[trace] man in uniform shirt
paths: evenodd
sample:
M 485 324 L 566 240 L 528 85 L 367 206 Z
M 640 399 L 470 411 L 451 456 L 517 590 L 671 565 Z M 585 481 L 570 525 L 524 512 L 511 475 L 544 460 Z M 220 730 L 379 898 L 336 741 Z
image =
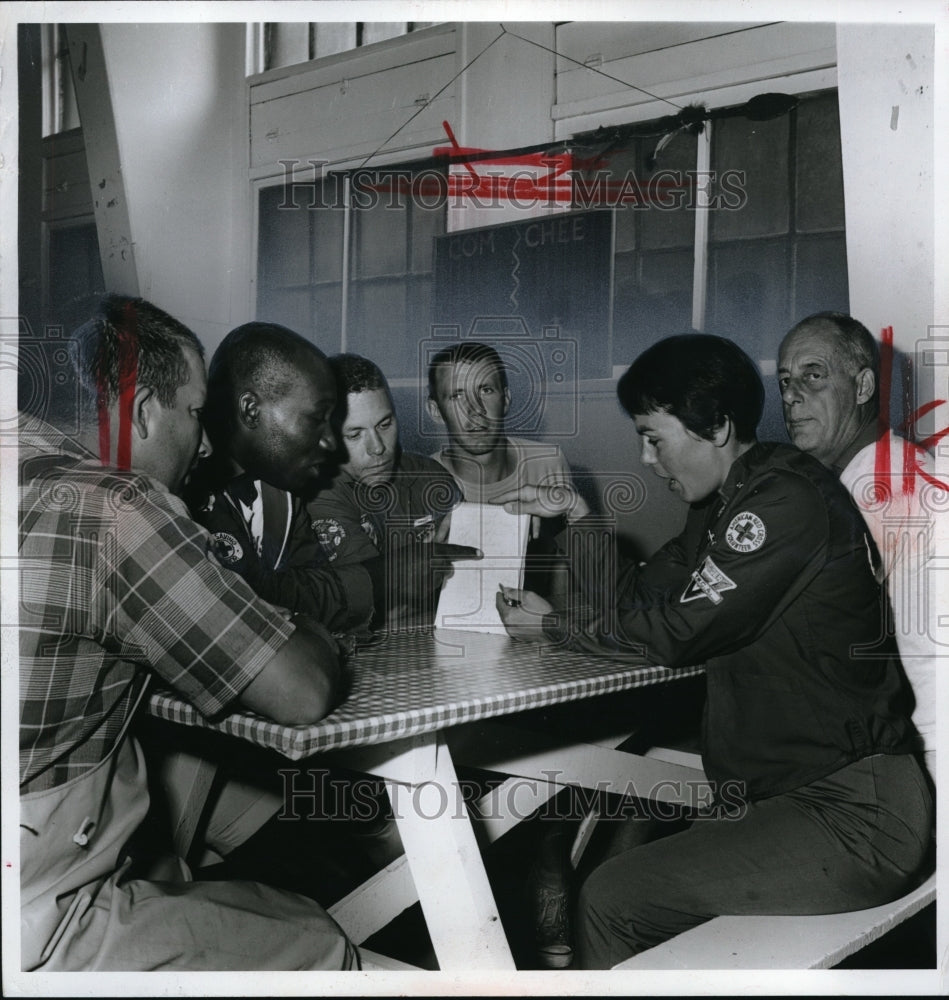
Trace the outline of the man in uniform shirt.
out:
M 177 495 L 199 451 L 208 451 L 199 418 L 206 397 L 202 348 L 190 330 L 142 299 L 111 297 L 75 337 L 81 425 L 73 439 L 31 416 L 20 424 L 20 782 L 22 967 L 26 970 L 348 969 L 355 955 L 338 926 L 309 898 L 251 883 L 192 883 L 181 866 L 157 883 L 134 877 L 124 846 L 144 818 L 150 803 L 143 754 L 128 729 L 155 674 L 211 717 L 239 704 L 284 724 L 310 723 L 328 713 L 337 696 L 340 652 L 326 629 L 305 615 L 291 617 L 257 597 L 243 580 L 216 563 L 207 533 L 193 522 Z M 54 408 L 55 422 L 75 422 L 76 414 Z
M 334 631 L 358 630 L 369 622 L 373 605 L 372 579 L 361 565 L 329 566 L 310 527 L 301 495 L 317 481 L 322 465 L 331 459 L 337 443 L 329 420 L 337 400 L 334 380 L 322 351 L 298 334 L 277 324 L 252 322 L 232 330 L 216 350 L 210 364 L 204 421 L 214 451 L 211 458 L 200 463 L 191 479 L 186 497 L 196 519 L 212 533 L 220 561 L 242 575 L 262 597 L 295 611 L 307 611 Z
M 452 477 L 433 459 L 403 451 L 399 441 L 399 426 L 390 390 L 382 371 L 371 361 L 356 354 L 342 354 L 329 358 L 340 400 L 336 426 L 341 447 L 334 476 L 307 504 L 312 527 L 332 568 L 342 568 L 385 557 L 390 584 L 386 591 L 396 598 L 391 607 L 378 609 L 377 622 L 430 621 L 442 576 L 437 573 L 426 588 L 402 588 L 396 583 L 406 570 L 402 563 L 405 542 L 443 542 L 447 532 L 447 515 L 462 497 Z M 405 601 L 405 592 L 416 595 Z
M 219 559 L 244 577 L 261 596 L 293 611 L 307 611 L 336 633 L 366 635 L 371 624 L 378 625 L 390 590 L 381 553 L 373 550 L 355 558 L 334 559 L 326 552 L 306 510 L 303 494 L 312 493 L 325 464 L 333 460 L 337 443 L 331 420 L 338 398 L 334 375 L 322 352 L 302 336 L 275 323 L 251 322 L 230 332 L 215 352 L 210 365 L 204 421 L 215 452 L 195 470 L 187 493 L 195 518 L 212 533 Z M 294 826 L 274 817 L 282 803 L 282 789 L 274 770 L 227 766 L 228 780 L 223 784 L 207 822 L 205 864 L 228 858 L 232 865 L 249 864 L 272 841 L 283 844 L 291 834 L 307 842 L 318 828 Z M 390 861 L 393 847 L 378 844 L 378 826 L 359 822 L 352 827 L 358 838 L 352 841 L 374 861 Z M 431 569 L 408 546 L 403 551 L 408 590 Z M 165 786 L 176 790 L 180 782 L 164 765 Z M 392 841 L 395 827 L 385 824 L 383 833 Z M 329 866 L 331 852 L 320 850 L 321 857 Z
M 259 596 L 293 612 L 305 612 L 337 634 L 366 629 L 373 611 L 373 583 L 365 566 L 330 567 L 310 526 L 300 493 L 316 481 L 322 464 L 330 459 L 337 443 L 329 420 L 336 403 L 336 388 L 324 355 L 316 346 L 285 326 L 253 321 L 233 329 L 216 349 L 209 366 L 207 400 L 201 416 L 213 450 L 191 473 L 184 495 L 195 520 L 210 532 L 217 560 L 243 577 Z M 240 858 L 275 854 L 266 844 L 270 836 L 285 846 L 288 835 L 304 833 L 273 818 L 283 803 L 281 784 L 273 768 L 258 768 L 229 759 L 222 762 L 220 788 L 206 823 L 202 866 L 228 859 L 231 869 L 241 864 Z M 152 740 L 146 747 L 171 799 L 184 795 L 183 778 L 173 768 L 174 759 L 160 741 Z M 331 863 L 326 851 L 319 852 L 328 867 Z

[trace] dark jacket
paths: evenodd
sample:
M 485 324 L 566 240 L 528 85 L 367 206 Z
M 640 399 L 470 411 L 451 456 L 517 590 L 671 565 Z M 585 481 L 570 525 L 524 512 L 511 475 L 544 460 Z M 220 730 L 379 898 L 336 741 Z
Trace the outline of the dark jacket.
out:
M 462 500 L 462 493 L 454 479 L 439 463 L 425 456 L 400 451 L 398 462 L 389 482 L 364 486 L 341 472 L 307 502 L 307 508 L 313 532 L 322 545 L 325 558 L 335 567 L 359 563 L 386 553 L 386 538 L 394 528 L 410 531 L 418 538 L 432 538 L 439 523 Z
M 408 572 L 399 550 L 409 543 L 433 540 L 438 526 L 462 497 L 461 491 L 451 475 L 434 460 L 417 454 L 400 452 L 395 470 L 388 482 L 365 485 L 340 472 L 306 504 L 312 532 L 322 545 L 324 557 L 338 572 L 365 567 L 372 577 L 375 596 L 374 627 L 392 622 L 392 613 L 397 608 L 411 612 L 415 620 L 428 624 L 433 616 L 440 584 L 408 597 L 403 574 Z
M 186 495 L 193 518 L 211 533 L 218 562 L 243 576 L 258 595 L 274 604 L 309 614 L 335 632 L 360 630 L 369 622 L 373 607 L 373 591 L 368 572 L 362 566 L 330 567 L 313 532 L 302 500 L 259 480 L 244 475 L 222 481 L 211 463 L 204 463 L 193 477 Z M 258 518 L 262 515 L 262 529 L 256 526 L 260 541 L 251 534 L 250 513 L 256 501 Z
M 544 629 L 550 637 L 601 655 L 639 653 L 650 661 L 670 666 L 705 662 L 708 692 L 703 729 L 703 763 L 712 782 L 743 781 L 746 798 L 757 799 L 799 787 L 872 753 L 907 753 L 915 747 L 896 646 L 884 634 L 885 599 L 873 573 L 877 554 L 858 510 L 834 475 L 813 458 L 783 444 L 756 444 L 735 462 L 719 495 L 691 508 L 684 531 L 642 566 L 621 567 L 613 590 L 608 576 L 586 573 L 589 594 L 599 613 L 547 616 Z M 602 567 L 608 554 L 601 548 L 596 558 Z M 584 530 L 582 520 L 570 530 Z

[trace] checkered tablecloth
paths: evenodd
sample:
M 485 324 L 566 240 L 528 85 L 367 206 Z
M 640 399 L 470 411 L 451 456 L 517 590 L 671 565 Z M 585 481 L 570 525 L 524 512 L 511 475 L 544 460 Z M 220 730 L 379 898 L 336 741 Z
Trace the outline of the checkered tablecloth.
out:
M 192 706 L 164 689 L 151 693 L 149 714 L 172 722 L 224 732 L 277 751 L 294 761 L 321 751 L 392 741 L 465 723 L 673 680 L 703 672 L 701 666 L 672 669 L 643 663 L 633 664 L 586 656 L 553 647 L 515 641 L 507 637 L 479 632 L 441 631 L 391 636 L 379 644 L 359 649 L 351 661 L 349 692 L 337 709 L 316 725 L 284 726 L 249 712 L 236 713 L 211 723 Z

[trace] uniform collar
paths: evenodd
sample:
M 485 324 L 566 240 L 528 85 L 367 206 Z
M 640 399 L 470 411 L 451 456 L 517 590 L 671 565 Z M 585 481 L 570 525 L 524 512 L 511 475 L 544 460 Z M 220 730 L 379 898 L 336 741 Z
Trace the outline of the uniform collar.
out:
M 234 498 L 249 508 L 256 499 L 258 495 L 258 490 L 257 485 L 253 476 L 246 472 L 244 472 L 230 480 L 227 486 L 227 492 Z
M 719 491 L 720 496 L 727 503 L 743 488 L 757 466 L 761 464 L 778 446 L 771 442 L 756 442 L 753 446 L 741 455 L 733 462 L 725 481 Z

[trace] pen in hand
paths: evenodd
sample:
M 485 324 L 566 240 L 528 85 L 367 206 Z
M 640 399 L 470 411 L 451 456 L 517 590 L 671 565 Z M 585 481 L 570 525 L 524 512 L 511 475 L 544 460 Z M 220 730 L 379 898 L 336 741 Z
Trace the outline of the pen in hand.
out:
M 521 602 L 519 600 L 512 598 L 506 593 L 503 585 L 499 583 L 499 589 L 502 599 L 507 606 L 511 608 L 516 608 L 521 606 Z

